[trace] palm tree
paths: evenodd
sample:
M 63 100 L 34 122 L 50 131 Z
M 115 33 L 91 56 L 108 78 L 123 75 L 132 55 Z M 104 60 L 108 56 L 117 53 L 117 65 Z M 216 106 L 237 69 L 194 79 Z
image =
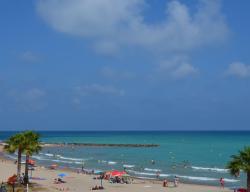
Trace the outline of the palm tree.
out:
M 39 153 L 39 152 L 42 148 L 40 144 L 39 138 L 40 140 L 40 136 L 39 134 L 32 131 L 27 131 L 23 133 L 24 139 L 24 152 L 26 156 L 25 170 L 24 183 L 25 184 L 27 184 L 29 181 L 28 170 L 29 164 L 29 160 L 30 156 L 31 156 L 35 153 Z
M 23 144 L 24 139 L 23 135 L 20 133 L 19 133 L 12 136 L 6 141 L 6 145 L 4 146 L 4 150 L 12 154 L 18 151 L 17 168 L 17 180 L 20 184 L 21 180 L 21 156 L 24 149 L 24 142 Z
M 237 177 L 238 177 L 241 170 L 243 170 L 247 175 L 247 192 L 250 192 L 250 147 L 246 147 L 242 150 L 240 150 L 238 155 L 234 155 L 232 156 L 232 160 L 228 163 L 227 167 L 230 171 L 231 174 Z

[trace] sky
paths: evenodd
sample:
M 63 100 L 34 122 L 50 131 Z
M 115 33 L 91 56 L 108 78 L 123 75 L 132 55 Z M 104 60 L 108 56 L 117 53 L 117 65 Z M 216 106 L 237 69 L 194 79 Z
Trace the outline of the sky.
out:
M 250 22 L 250 0 L 237 1 L 233 0 L 76 0 L 29 0 L 25 1 L 15 0 L 0 0 L 0 130 L 22 130 L 26 129 L 45 130 L 250 130 Z

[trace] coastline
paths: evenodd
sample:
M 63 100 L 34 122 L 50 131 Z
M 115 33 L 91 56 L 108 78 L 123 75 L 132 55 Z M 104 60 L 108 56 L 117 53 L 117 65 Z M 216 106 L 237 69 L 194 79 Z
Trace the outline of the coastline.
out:
M 101 144 L 97 143 L 42 143 L 42 146 L 47 147 L 61 147 L 66 146 L 73 147 L 77 146 L 84 147 L 84 146 L 89 147 L 124 147 L 141 148 L 145 148 L 158 147 L 161 145 L 155 144 L 117 144 L 109 143 L 111 144 L 99 143 Z
M 91 188 L 96 185 L 100 185 L 100 180 L 93 180 L 93 175 L 80 174 L 72 170 L 67 168 L 54 170 L 51 170 L 42 166 L 38 165 L 32 175 L 33 178 L 37 178 L 34 181 L 32 178 L 31 182 L 37 183 L 41 191 L 55 191 L 59 191 L 63 189 L 69 189 L 68 191 L 82 192 L 83 191 L 90 191 Z M 166 188 L 162 187 L 162 182 L 155 180 L 134 179 L 132 184 L 111 184 L 107 181 L 102 181 L 105 189 L 101 191 L 116 192 L 119 190 L 119 192 L 137 192 L 141 191 L 150 192 L 159 192 L 163 191 L 180 192 L 219 192 L 227 192 L 232 191 L 226 188 L 222 189 L 219 187 L 205 185 L 189 184 L 180 183 L 179 187 L 174 187 L 174 184 L 172 182 L 168 182 L 170 186 Z M 3 145 L 0 145 L 0 171 L 0 181 L 6 181 L 8 177 L 16 173 L 16 166 L 12 160 L 6 159 L 3 155 Z M 64 184 L 53 184 L 54 179 L 58 177 L 57 175 L 62 172 L 66 173 L 69 176 L 63 179 L 67 182 Z
M 43 147 L 62 147 L 66 146 L 71 147 L 78 147 L 76 146 L 85 147 L 124 147 L 141 148 L 145 148 L 158 147 L 161 145 L 157 144 L 131 144 L 113 143 L 46 143 L 42 142 L 41 145 Z M 5 146 L 3 145 L 7 145 L 5 143 L 0 141 L 0 145 Z

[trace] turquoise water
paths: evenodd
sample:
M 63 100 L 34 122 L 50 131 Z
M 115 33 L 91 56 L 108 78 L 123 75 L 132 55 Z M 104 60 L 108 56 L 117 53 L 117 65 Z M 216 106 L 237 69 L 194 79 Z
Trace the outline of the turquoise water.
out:
M 225 167 L 232 154 L 236 154 L 238 150 L 246 146 L 250 145 L 250 132 L 41 132 L 42 141 L 47 142 L 59 143 L 63 142 L 96 143 L 119 143 L 158 144 L 161 146 L 154 148 L 129 148 L 107 147 L 88 147 L 44 148 L 40 154 L 32 156 L 35 160 L 42 164 L 47 165 L 54 163 L 73 168 L 81 168 L 83 162 L 85 167 L 91 169 L 99 169 L 103 170 L 118 169 L 126 169 L 130 174 L 139 177 L 145 177 L 149 179 L 156 179 L 156 172 L 160 172 L 160 179 L 167 178 L 171 180 L 175 175 L 179 176 L 181 181 L 188 183 L 196 183 L 203 184 L 218 185 L 218 181 L 220 177 L 224 177 L 227 186 L 240 186 L 245 185 L 245 176 L 242 172 L 240 178 L 235 178 L 230 176 Z M 3 140 L 13 133 L 7 132 L 0 132 L 0 140 Z M 156 163 L 152 164 L 152 159 Z M 8 157 L 14 158 L 12 155 Z

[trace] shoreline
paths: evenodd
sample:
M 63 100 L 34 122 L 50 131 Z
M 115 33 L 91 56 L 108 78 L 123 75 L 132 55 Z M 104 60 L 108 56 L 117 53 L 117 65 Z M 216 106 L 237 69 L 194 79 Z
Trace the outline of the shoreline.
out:
M 33 177 L 38 178 L 46 178 L 46 180 L 32 180 L 30 181 L 36 183 L 40 186 L 47 189 L 47 191 L 59 191 L 60 189 L 56 189 L 57 185 L 53 184 L 53 180 L 59 176 L 57 176 L 61 171 L 66 173 L 71 176 L 66 178 L 65 179 L 67 183 L 59 187 L 69 188 L 69 191 L 83 192 L 82 183 L 84 183 L 84 191 L 90 191 L 90 188 L 100 183 L 98 180 L 93 180 L 94 175 L 89 175 L 78 173 L 72 169 L 68 168 L 59 168 L 55 170 L 51 170 L 40 165 L 37 165 L 36 169 L 33 173 Z M 134 178 L 132 184 L 111 184 L 107 181 L 103 181 L 105 189 L 101 191 L 116 192 L 119 190 L 119 192 L 136 192 L 140 191 L 151 192 L 157 192 L 166 191 L 166 188 L 162 187 L 162 181 L 156 180 L 151 180 Z M 207 185 L 198 184 L 194 184 L 180 183 L 180 186 L 176 187 L 173 187 L 173 182 L 168 182 L 170 187 L 167 187 L 167 191 L 176 192 L 205 192 L 209 191 L 214 192 L 227 192 L 232 191 L 226 188 L 222 189 L 219 187 Z M 4 146 L 0 145 L 0 160 L 1 158 L 0 166 L 0 170 L 8 169 L 5 171 L 1 171 L 0 175 L 0 179 L 4 181 L 12 174 L 16 173 L 16 166 L 14 163 L 14 161 L 4 157 L 5 152 L 2 150 Z M 22 165 L 22 170 L 24 167 Z

